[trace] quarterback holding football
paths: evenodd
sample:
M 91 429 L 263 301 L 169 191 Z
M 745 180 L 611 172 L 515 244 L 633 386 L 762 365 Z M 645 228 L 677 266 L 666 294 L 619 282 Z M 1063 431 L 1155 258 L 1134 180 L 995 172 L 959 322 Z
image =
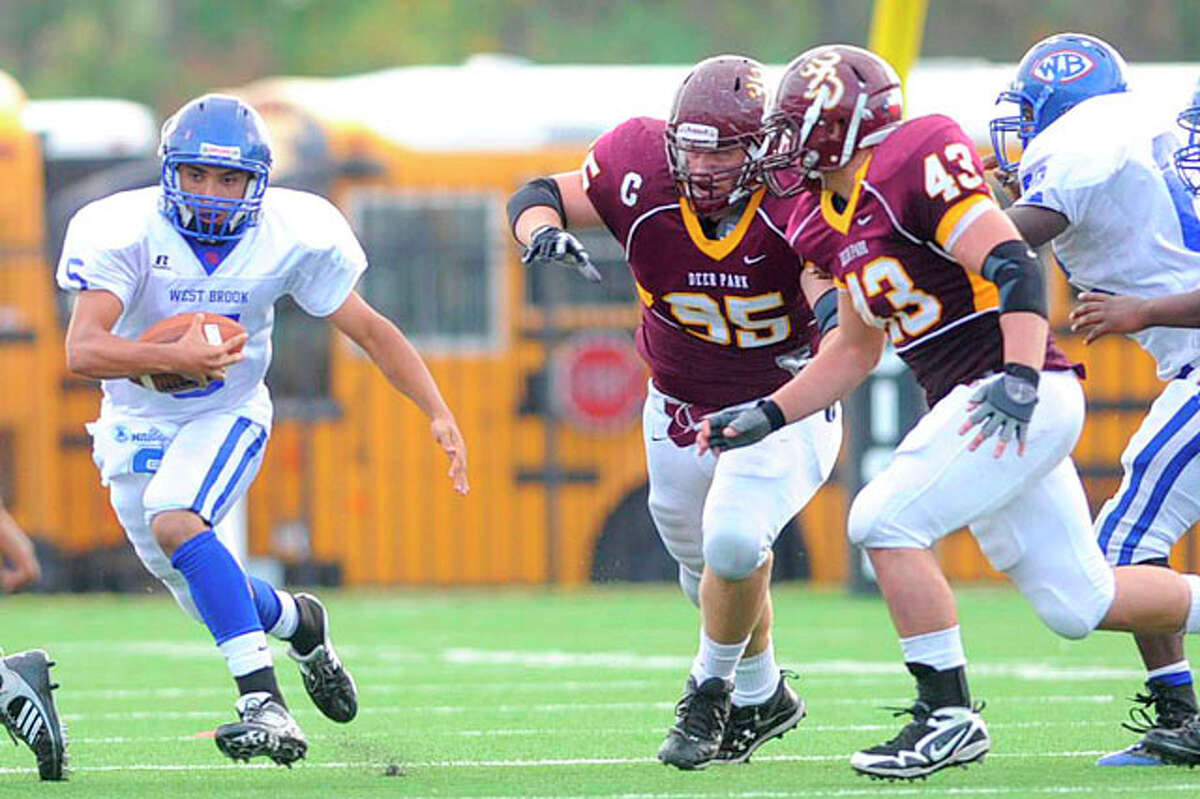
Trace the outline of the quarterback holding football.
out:
M 314 596 L 284 592 L 248 574 L 212 531 L 249 488 L 260 466 L 271 429 L 272 404 L 264 379 L 269 365 L 275 301 L 289 294 L 306 313 L 327 318 L 371 357 L 396 389 L 410 397 L 430 418 L 433 437 L 451 459 L 449 475 L 459 493 L 467 493 L 466 448 L 455 420 L 418 353 L 394 324 L 379 314 L 354 290 L 367 259 L 344 217 L 327 200 L 309 193 L 268 187 L 272 156 L 267 129 L 254 109 L 234 97 L 209 94 L 187 103 L 163 126 L 161 186 L 118 193 L 84 206 L 69 223 L 57 275 L 59 286 L 77 293 L 66 339 L 68 365 L 76 373 L 104 381 L 100 418 L 91 425 L 93 455 L 118 517 L 144 566 L 167 586 L 183 609 L 208 627 L 237 684 L 239 720 L 217 728 L 215 740 L 222 752 L 237 760 L 261 755 L 287 765 L 305 756 L 307 739 L 290 715 L 276 679 L 266 634 L 288 641 L 311 699 L 328 718 L 348 723 L 357 713 L 357 687 L 331 644 L 328 612 Z

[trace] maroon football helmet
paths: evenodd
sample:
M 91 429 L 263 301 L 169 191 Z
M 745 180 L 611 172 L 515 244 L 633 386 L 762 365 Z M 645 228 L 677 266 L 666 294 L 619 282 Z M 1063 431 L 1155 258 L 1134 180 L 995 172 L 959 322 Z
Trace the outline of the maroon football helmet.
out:
M 677 91 L 665 132 L 667 156 L 671 175 L 696 213 L 700 215 L 711 215 L 746 198 L 758 185 L 758 163 L 763 151 L 762 120 L 766 99 L 762 65 L 753 59 L 736 55 L 718 55 L 702 61 L 693 68 Z M 729 165 L 696 172 L 688 163 L 689 153 L 729 153 Z M 739 160 L 731 154 L 739 151 L 745 156 Z
M 803 53 L 791 62 L 786 69 L 764 123 L 768 153 L 763 160 L 764 179 L 773 193 L 783 196 L 799 193 L 810 180 L 819 180 L 821 172 L 835 170 L 845 166 L 858 148 L 875 144 L 901 119 L 903 100 L 899 75 L 885 60 L 870 51 L 850 45 L 821 45 Z

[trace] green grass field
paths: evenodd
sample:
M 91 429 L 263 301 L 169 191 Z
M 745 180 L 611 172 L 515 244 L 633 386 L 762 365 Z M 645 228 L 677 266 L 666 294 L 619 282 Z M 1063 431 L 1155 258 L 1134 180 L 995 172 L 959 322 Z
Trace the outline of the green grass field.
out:
M 58 658 L 59 706 L 71 729 L 73 773 L 68 784 L 38 784 L 27 749 L 0 748 L 0 796 L 238 799 L 242 797 L 361 799 L 406 796 L 623 796 L 641 799 L 902 796 L 1181 796 L 1200 791 L 1200 774 L 1177 768 L 1101 769 L 1092 765 L 1097 754 L 1128 744 L 1134 737 L 1118 726 L 1141 679 L 1131 640 L 1101 633 L 1084 642 L 1063 642 L 1044 629 L 1016 594 L 1006 590 L 963 589 L 960 605 L 976 697 L 985 700 L 994 747 L 985 764 L 940 773 L 923 784 L 879 783 L 854 775 L 846 764 L 849 752 L 892 736 L 901 722 L 879 707 L 907 704 L 912 688 L 881 602 L 791 587 L 776 591 L 777 647 L 782 663 L 802 673 L 797 688 L 809 703 L 809 715 L 797 731 L 764 747 L 750 764 L 684 774 L 656 763 L 653 755 L 668 726 L 695 642 L 696 613 L 675 589 L 655 588 L 570 592 L 506 591 L 326 595 L 340 651 L 359 683 L 361 710 L 357 721 L 343 727 L 327 721 L 310 706 L 292 665 L 279 650 L 281 682 L 310 741 L 309 758 L 291 769 L 230 763 L 203 734 L 232 717 L 233 686 L 207 635 L 163 597 L 17 597 L 0 604 L 6 650 L 43 646 Z

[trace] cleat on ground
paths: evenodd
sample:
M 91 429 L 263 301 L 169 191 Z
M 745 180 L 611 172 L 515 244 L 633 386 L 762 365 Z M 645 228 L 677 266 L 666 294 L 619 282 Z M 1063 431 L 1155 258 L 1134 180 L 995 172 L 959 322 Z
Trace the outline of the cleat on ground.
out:
M 773 695 L 763 704 L 740 707 L 734 706 L 718 753 L 713 764 L 734 764 L 747 762 L 756 750 L 771 739 L 783 737 L 786 732 L 796 727 L 806 714 L 806 707 L 804 702 L 787 683 L 787 678 L 795 676 L 792 672 L 781 670 L 778 687 Z
M 697 770 L 706 768 L 716 757 L 721 745 L 731 709 L 732 683 L 714 676 L 697 685 L 694 678 L 689 676 L 684 694 L 676 706 L 676 722 L 667 735 L 657 754 L 659 761 L 684 770 Z
M 342 664 L 331 641 L 329 615 L 322 603 L 315 596 L 305 593 L 298 593 L 294 595 L 297 603 L 307 605 L 315 617 L 320 619 L 320 637 L 323 642 L 307 653 L 301 654 L 291 645 L 288 650 L 288 656 L 297 662 L 307 692 L 316 707 L 327 717 L 335 722 L 346 723 L 353 719 L 357 712 L 357 689 L 353 678 Z
M 1190 719 L 1175 729 L 1157 727 L 1148 731 L 1141 741 L 1148 753 L 1159 758 L 1166 764 L 1193 767 L 1200 765 L 1200 714 L 1194 714 Z
M 941 769 L 982 760 L 990 748 L 990 739 L 978 707 L 949 707 L 931 708 L 919 699 L 911 708 L 897 709 L 895 715 L 911 714 L 913 719 L 890 741 L 855 753 L 851 758 L 851 766 L 855 771 L 872 777 L 891 780 L 923 779 Z
M 1122 722 L 1123 727 L 1142 736 L 1140 740 L 1127 748 L 1102 756 L 1096 761 L 1096 765 L 1111 767 L 1169 765 L 1146 745 L 1146 736 L 1153 730 L 1176 730 L 1185 724 L 1196 711 L 1192 703 L 1192 687 L 1180 688 L 1147 682 L 1148 693 L 1135 695 L 1131 700 L 1137 705 L 1129 710 L 1130 722 Z M 1154 709 L 1154 717 L 1148 711 L 1152 705 Z
M 66 779 L 68 759 L 68 743 L 65 725 L 60 721 L 52 692 L 57 686 L 50 682 L 49 669 L 54 664 L 43 650 L 30 650 L 5 657 L 0 662 L 0 720 L 15 742 L 22 741 L 35 753 L 39 775 L 42 780 L 56 781 Z
M 304 757 L 307 751 L 307 742 L 303 732 L 285 708 L 264 691 L 242 695 L 236 703 L 240 721 L 219 726 L 215 732 L 214 740 L 222 753 L 234 760 L 248 762 L 252 757 L 267 756 L 277 764 L 290 767 L 292 763 Z

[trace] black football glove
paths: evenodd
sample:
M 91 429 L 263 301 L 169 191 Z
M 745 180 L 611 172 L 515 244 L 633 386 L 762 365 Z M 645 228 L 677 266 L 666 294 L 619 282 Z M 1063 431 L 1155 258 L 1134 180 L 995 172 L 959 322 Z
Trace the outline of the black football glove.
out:
M 525 249 L 521 260 L 524 265 L 540 260 L 552 261 L 572 267 L 591 282 L 600 282 L 603 278 L 590 261 L 590 256 L 577 238 L 562 229 L 549 225 L 543 225 L 533 232 L 530 245 Z
M 780 408 L 772 399 L 762 399 L 754 407 L 741 410 L 723 410 L 710 414 L 706 418 L 710 423 L 709 447 L 717 452 L 747 446 L 756 443 L 785 424 L 785 418 Z M 725 427 L 733 427 L 737 433 L 729 438 L 724 433 Z
M 968 406 L 968 419 L 959 432 L 964 435 L 976 425 L 983 424 L 969 448 L 973 450 L 999 430 L 999 440 L 995 452 L 996 458 L 1001 455 L 1014 436 L 1018 443 L 1018 455 L 1023 454 L 1027 431 L 1037 400 L 1038 372 L 1027 365 L 1009 363 L 1005 367 L 1005 373 L 981 386 L 972 397 Z

